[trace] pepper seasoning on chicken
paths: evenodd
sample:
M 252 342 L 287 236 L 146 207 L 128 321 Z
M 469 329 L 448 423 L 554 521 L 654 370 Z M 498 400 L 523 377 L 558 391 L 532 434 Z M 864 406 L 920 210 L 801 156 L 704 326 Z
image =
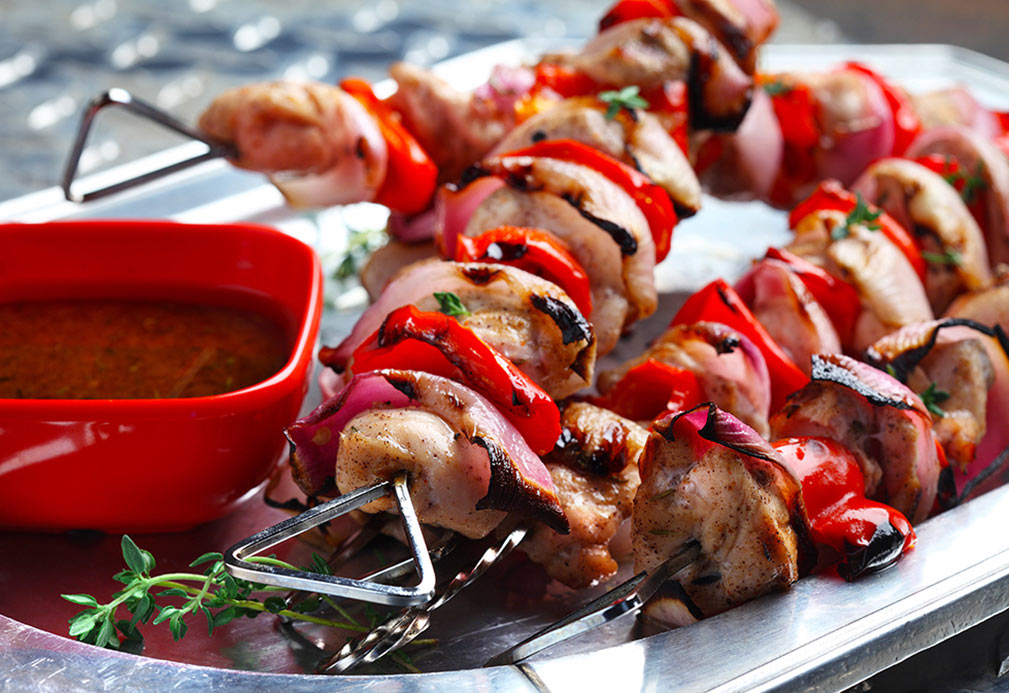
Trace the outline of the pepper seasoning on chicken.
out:
M 562 433 L 556 447 L 543 458 L 557 489 L 558 498 L 570 526 L 570 534 L 561 534 L 543 525 L 537 526 L 521 545 L 532 561 L 543 565 L 549 575 L 572 588 L 587 587 L 614 576 L 619 568 L 610 545 L 631 513 L 634 496 L 640 482 L 638 463 L 648 437 L 647 429 L 607 410 L 584 402 L 570 402 L 564 408 L 562 414 Z
M 752 429 L 708 402 L 685 412 L 670 414 L 655 422 L 641 461 L 641 484 L 635 497 L 632 536 L 636 570 L 652 570 L 693 540 L 700 544 L 700 557 L 676 576 L 695 609 L 706 617 L 768 592 L 787 587 L 811 568 L 816 555 L 809 536 L 799 483 L 785 467 L 781 455 Z M 650 616 L 662 619 L 662 613 L 651 612 Z

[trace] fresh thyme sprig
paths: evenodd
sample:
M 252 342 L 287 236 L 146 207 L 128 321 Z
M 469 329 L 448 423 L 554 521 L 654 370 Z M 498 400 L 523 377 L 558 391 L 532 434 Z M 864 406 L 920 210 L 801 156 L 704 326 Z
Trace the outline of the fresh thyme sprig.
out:
M 792 91 L 792 87 L 786 84 L 781 79 L 777 79 L 772 82 L 764 83 L 763 88 L 768 95 L 773 97 L 774 96 L 785 94 Z
M 387 240 L 387 236 L 383 229 L 372 228 L 368 229 L 357 229 L 351 228 L 348 232 L 347 246 L 343 256 L 332 276 L 338 281 L 343 282 L 356 276 L 362 264 L 373 251 L 384 245 Z
M 599 100 L 609 105 L 605 114 L 607 120 L 613 120 L 622 109 L 626 109 L 632 113 L 636 109 L 645 109 L 649 108 L 649 103 L 639 95 L 640 90 L 637 85 L 631 85 L 616 91 L 604 91 L 598 94 Z
M 451 292 L 434 292 L 434 296 L 438 303 L 440 312 L 453 317 L 464 317 L 472 314 L 466 307 L 459 296 Z
M 943 175 L 944 179 L 951 185 L 956 187 L 957 183 L 962 182 L 964 186 L 960 190 L 961 197 L 966 204 L 972 204 L 976 199 L 978 192 L 986 189 L 987 185 L 984 179 L 985 168 L 983 162 L 979 161 L 975 169 L 974 173 L 968 173 L 961 168 L 957 168 L 953 171 Z M 947 158 L 947 167 L 952 166 L 949 156 Z
M 871 211 L 860 193 L 856 193 L 856 206 L 847 216 L 843 224 L 835 228 L 831 232 L 831 236 L 832 240 L 839 240 L 850 235 L 851 230 L 854 225 L 860 225 L 869 230 L 876 231 L 880 229 L 880 225 L 875 221 L 882 215 L 882 210 Z
M 941 253 L 926 251 L 921 252 L 922 258 L 928 263 L 936 265 L 947 265 L 957 267 L 962 266 L 962 255 L 957 251 L 953 249 L 948 249 Z
M 931 383 L 920 395 L 922 400 L 929 412 L 939 418 L 943 418 L 945 414 L 944 410 L 938 405 L 950 398 L 950 393 L 937 388 L 935 383 Z
M 139 548 L 128 535 L 123 535 L 121 546 L 127 568 L 113 577 L 125 585 L 107 604 L 100 604 L 96 598 L 87 594 L 62 594 L 62 598 L 86 608 L 69 620 L 69 634 L 84 642 L 114 649 L 129 644 L 131 650 L 144 642 L 137 625 L 146 623 L 153 617 L 152 626 L 168 621 L 170 631 L 176 641 L 184 637 L 188 629 L 185 619 L 189 614 L 200 613 L 206 618 L 209 633 L 236 618 L 244 616 L 253 618 L 264 612 L 356 632 L 367 632 L 367 628 L 358 624 L 310 615 L 322 604 L 318 598 L 308 599 L 290 610 L 283 599 L 275 595 L 259 600 L 253 593 L 286 592 L 284 588 L 271 587 L 234 578 L 225 571 L 221 553 L 212 552 L 204 554 L 191 563 L 190 567 L 212 564 L 201 573 L 180 572 L 151 575 L 156 563 L 152 554 Z M 180 606 L 157 604 L 156 597 L 180 597 L 186 599 Z M 274 558 L 254 557 L 249 560 L 295 568 Z M 120 606 L 132 615 L 130 619 L 119 619 Z

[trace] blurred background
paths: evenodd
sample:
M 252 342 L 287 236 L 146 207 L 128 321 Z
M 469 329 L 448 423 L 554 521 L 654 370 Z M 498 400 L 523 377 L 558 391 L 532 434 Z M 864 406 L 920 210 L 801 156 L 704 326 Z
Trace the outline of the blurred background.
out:
M 425 65 L 512 38 L 583 39 L 591 34 L 610 0 L 557 0 L 548 3 L 525 0 L 341 0 L 325 3 L 302 0 L 0 0 L 0 201 L 56 185 L 81 112 L 90 97 L 117 85 L 191 123 L 220 90 L 252 81 L 285 77 L 335 81 L 349 75 L 381 80 L 390 61 L 401 59 Z M 959 44 L 1009 61 L 1009 0 L 891 0 L 871 2 L 863 0 L 778 0 L 783 19 L 774 41 L 792 43 L 857 42 L 939 42 Z M 179 143 L 178 137 L 149 123 L 105 112 L 100 120 L 112 123 L 98 128 L 82 158 L 81 175 Z

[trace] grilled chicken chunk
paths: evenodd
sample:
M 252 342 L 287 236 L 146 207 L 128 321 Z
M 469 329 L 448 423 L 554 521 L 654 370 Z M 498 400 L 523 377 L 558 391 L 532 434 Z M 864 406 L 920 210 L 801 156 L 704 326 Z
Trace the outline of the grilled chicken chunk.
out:
M 216 98 L 199 119 L 198 127 L 214 139 L 233 145 L 238 157 L 231 160 L 235 166 L 271 174 L 274 182 L 293 206 L 325 206 L 372 200 L 385 178 L 388 154 L 386 144 L 373 117 L 352 97 L 337 87 L 318 83 L 270 82 L 249 85 L 224 92 Z
M 679 217 L 690 217 L 701 208 L 701 188 L 696 175 L 683 152 L 653 115 L 643 111 L 635 111 L 633 117 L 606 118 L 604 104 L 595 98 L 575 98 L 563 101 L 546 111 L 531 117 L 512 130 L 495 148 L 493 153 L 502 154 L 525 147 L 542 140 L 572 139 L 593 147 L 641 171 L 669 193 Z
M 811 355 L 821 353 L 842 353 L 840 339 L 828 315 L 795 273 L 783 262 L 770 258 L 764 258 L 737 284 L 737 290 L 749 306 L 755 317 L 797 366 L 808 375 L 811 369 Z
M 403 269 L 421 260 L 436 258 L 438 254 L 432 242 L 409 244 L 394 240 L 390 240 L 387 244 L 371 253 L 360 271 L 359 278 L 372 301 L 377 300 L 382 291 L 392 278 Z
M 940 468 L 930 414 L 919 396 L 890 376 L 868 365 L 842 355 L 818 355 L 813 357 L 812 381 L 806 387 L 790 396 L 784 408 L 771 417 L 772 438 L 820 436 L 835 440 L 852 450 L 862 467 L 866 483 L 866 496 L 888 503 L 915 523 L 924 520 L 932 509 L 936 494 Z
M 624 22 L 603 31 L 590 40 L 579 53 L 569 58 L 572 66 L 602 84 L 623 85 L 637 85 L 644 91 L 658 87 L 668 81 L 683 81 L 687 83 L 690 96 L 690 123 L 694 129 L 735 130 L 744 117 L 751 98 L 753 81 L 707 31 L 697 23 L 684 17 L 637 19 Z
M 618 565 L 612 554 L 610 543 L 622 525 L 631 515 L 633 499 L 639 483 L 638 462 L 648 436 L 644 428 L 607 410 L 583 402 L 572 402 L 562 412 L 562 435 L 555 450 L 545 456 L 544 461 L 557 488 L 558 496 L 571 530 L 566 536 L 539 525 L 523 543 L 522 548 L 534 562 L 543 565 L 549 575 L 572 588 L 584 588 L 612 577 L 617 571 Z
M 551 282 L 514 267 L 493 264 L 444 262 L 429 258 L 404 268 L 389 282 L 374 304 L 368 308 L 355 325 L 350 335 L 335 348 L 324 347 L 319 354 L 321 362 L 339 372 L 353 365 L 350 359 L 354 350 L 379 327 L 391 310 L 411 304 L 424 311 L 436 311 L 440 308 L 434 292 L 451 292 L 459 297 L 470 313 L 459 320 L 510 360 L 555 399 L 560 399 L 590 385 L 595 361 L 596 346 L 593 330 L 564 291 Z
M 906 327 L 880 340 L 866 351 L 867 359 L 878 367 L 887 368 L 917 393 L 929 393 L 935 435 L 943 446 L 947 458 L 965 470 L 975 459 L 977 447 L 985 436 L 989 419 L 989 393 L 995 382 L 996 371 L 988 349 L 1001 349 L 988 335 L 963 321 L 946 319 Z
M 389 99 L 389 104 L 401 115 L 403 123 L 438 166 L 440 181 L 455 181 L 466 167 L 482 158 L 515 125 L 513 109 L 501 110 L 493 99 L 481 98 L 473 93 L 459 91 L 429 70 L 403 62 L 396 62 L 390 68 L 390 75 L 397 83 L 398 89 Z
M 870 230 L 858 223 L 845 228 L 846 214 L 833 211 L 820 211 L 809 215 L 797 224 L 795 240 L 786 249 L 821 267 L 831 274 L 851 284 L 859 295 L 863 308 L 855 326 L 853 344 L 855 351 L 863 350 L 880 338 L 905 325 L 931 320 L 933 316 L 924 288 L 908 260 L 882 233 Z
M 507 170 L 506 186 L 490 194 L 474 211 L 465 228 L 464 235 L 473 236 L 502 225 L 538 228 L 552 232 L 565 242 L 591 279 L 593 312 L 589 318 L 595 331 L 600 356 L 612 350 L 625 327 L 653 313 L 657 305 L 657 295 L 653 277 L 655 248 L 647 222 L 637 205 L 625 191 L 600 174 L 584 166 L 554 159 L 529 157 L 522 170 Z M 493 170 L 497 162 L 492 158 L 481 163 L 481 169 Z
M 686 413 L 666 416 L 655 423 L 641 460 L 641 483 L 634 501 L 632 536 L 636 570 L 653 570 L 692 540 L 700 543 L 700 557 L 676 576 L 691 601 L 705 617 L 766 593 L 789 586 L 808 567 L 811 551 L 799 484 L 783 465 L 780 454 L 754 432 L 730 415 L 705 405 Z
M 956 257 L 956 262 L 928 262 L 925 286 L 933 312 L 940 315 L 956 295 L 965 290 L 974 290 L 988 286 L 992 281 L 985 241 L 981 231 L 957 191 L 938 174 L 915 162 L 902 159 L 884 159 L 871 165 L 853 185 L 852 190 L 860 193 L 869 202 L 881 208 L 917 237 L 923 249 L 939 257 Z
M 945 312 L 945 317 L 966 318 L 988 326 L 1000 325 L 1004 329 L 1009 329 L 1009 272 L 1003 272 L 995 281 L 993 285 L 984 289 L 964 293 L 954 299 Z
M 914 141 L 905 156 L 911 158 L 935 154 L 954 157 L 963 171 L 975 179 L 975 184 L 961 192 L 967 202 L 977 202 L 970 207 L 973 214 L 980 210 L 979 224 L 985 236 L 988 253 L 992 265 L 1009 262 L 1009 161 L 988 136 L 963 126 L 955 127 L 943 127 L 927 130 Z
M 453 529 L 471 538 L 481 538 L 495 529 L 507 513 L 496 510 L 476 510 L 477 503 L 485 495 L 490 479 L 485 450 L 461 436 L 437 414 L 421 410 L 372 410 L 361 413 L 350 421 L 342 433 L 336 467 L 336 484 L 342 492 L 366 486 L 379 480 L 390 478 L 400 471 L 410 472 L 410 492 L 420 523 Z M 362 508 L 366 513 L 395 512 L 396 506 L 392 498 L 385 497 Z
M 765 361 L 749 340 L 735 331 L 719 323 L 701 322 L 689 325 L 679 325 L 672 327 L 659 337 L 644 354 L 612 370 L 601 373 L 598 382 L 599 391 L 605 396 L 629 370 L 649 360 L 654 360 L 690 371 L 696 376 L 706 398 L 741 420 L 766 438 L 770 430 L 767 419 L 770 405 L 770 383 Z
M 679 0 L 675 6 L 687 16 L 702 25 L 718 39 L 732 54 L 740 66 L 749 74 L 753 74 L 756 64 L 757 50 L 770 36 L 777 27 L 779 16 L 772 0 Z
M 495 528 L 504 515 L 493 511 L 513 511 L 544 522 L 559 532 L 567 531 L 567 522 L 557 500 L 556 489 L 541 459 L 533 452 L 520 433 L 489 401 L 465 386 L 445 378 L 415 371 L 381 370 L 358 376 L 336 397 L 285 429 L 292 446 L 292 472 L 304 490 L 322 487 L 328 469 L 335 469 L 336 487 L 342 494 L 387 479 L 404 470 L 410 473 L 409 488 L 421 522 L 450 529 L 472 538 L 482 537 Z M 387 497 L 363 507 L 364 512 L 383 512 L 394 507 Z

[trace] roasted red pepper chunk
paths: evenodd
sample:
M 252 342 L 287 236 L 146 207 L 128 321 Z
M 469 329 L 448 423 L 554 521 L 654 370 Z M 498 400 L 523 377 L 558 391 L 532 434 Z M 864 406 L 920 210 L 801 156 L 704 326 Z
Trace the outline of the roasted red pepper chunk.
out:
M 681 14 L 674 3 L 670 0 L 620 0 L 612 6 L 600 20 L 598 28 L 600 32 L 621 23 L 637 19 L 659 17 L 674 17 Z
M 599 404 L 624 417 L 636 421 L 652 421 L 669 412 L 684 411 L 705 401 L 704 392 L 694 373 L 651 358 L 643 363 L 631 368 L 606 395 L 598 400 Z
M 393 310 L 378 329 L 353 352 L 351 366 L 355 374 L 389 368 L 421 371 L 450 378 L 468 386 L 492 402 L 523 436 L 535 453 L 544 454 L 553 448 L 560 435 L 560 414 L 555 403 L 544 390 L 495 349 L 453 317 L 439 312 L 423 312 L 410 304 Z
M 721 323 L 735 330 L 752 341 L 766 361 L 772 386 L 771 409 L 776 412 L 783 405 L 788 395 L 804 387 L 810 380 L 773 339 L 752 313 L 735 290 L 722 279 L 718 279 L 698 291 L 689 298 L 674 317 L 669 326 L 705 321 Z
M 789 226 L 794 229 L 807 216 L 821 210 L 832 210 L 849 214 L 855 209 L 858 202 L 857 196 L 846 189 L 836 180 L 822 181 L 810 196 L 795 206 L 789 214 Z M 865 203 L 870 212 L 881 212 L 874 222 L 880 226 L 879 230 L 902 252 L 924 284 L 926 274 L 926 263 L 910 233 L 906 230 L 892 217 L 872 204 Z
M 817 545 L 831 548 L 841 556 L 842 560 L 839 570 L 844 578 L 851 581 L 862 574 L 879 570 L 889 566 L 914 545 L 916 536 L 910 522 L 895 508 L 864 498 L 864 477 L 855 455 L 841 444 L 829 439 L 812 437 L 778 440 L 772 444 L 783 456 L 786 464 L 799 479 L 813 540 Z
M 848 346 L 852 342 L 856 320 L 861 312 L 861 303 L 857 293 L 851 285 L 835 277 L 816 265 L 786 250 L 771 247 L 767 250 L 766 257 L 782 261 L 788 265 L 820 305 L 827 313 L 843 344 Z
M 656 262 L 660 262 L 669 252 L 673 230 L 679 220 L 671 201 L 665 190 L 651 181 L 646 175 L 588 145 L 570 139 L 543 140 L 530 146 L 501 155 L 498 159 L 505 170 L 517 164 L 514 159 L 525 157 L 540 157 L 560 160 L 583 165 L 596 171 L 620 187 L 632 198 L 647 220 L 656 250 Z
M 491 262 L 513 266 L 549 280 L 563 289 L 574 302 L 583 316 L 590 316 L 592 308 L 590 279 L 581 264 L 572 256 L 566 244 L 555 235 L 544 230 L 511 226 L 501 226 L 474 237 L 459 236 L 454 260 L 461 262 Z
M 387 105 L 376 97 L 369 84 L 361 79 L 346 79 L 340 83 L 340 87 L 362 104 L 375 119 L 387 144 L 388 160 L 386 176 L 373 202 L 384 205 L 395 211 L 405 214 L 417 214 L 429 206 L 436 188 L 438 171 L 436 165 L 417 140 L 401 123 L 397 114 Z
M 885 97 L 893 119 L 895 137 L 891 155 L 902 156 L 914 140 L 922 132 L 922 124 L 908 96 L 901 90 L 893 85 L 881 75 L 862 63 L 854 62 L 846 62 L 843 69 L 858 72 L 867 76 L 879 86 Z

